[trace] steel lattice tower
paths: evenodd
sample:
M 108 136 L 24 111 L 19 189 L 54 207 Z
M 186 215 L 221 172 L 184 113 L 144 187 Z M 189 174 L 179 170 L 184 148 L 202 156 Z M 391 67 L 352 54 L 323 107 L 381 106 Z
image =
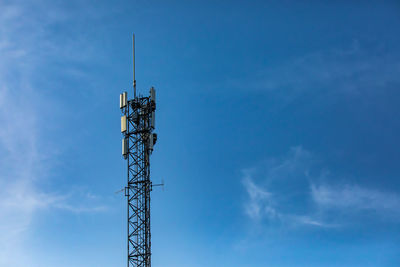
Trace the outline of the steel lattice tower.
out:
M 127 162 L 127 187 L 125 187 L 125 196 L 127 196 L 127 227 L 128 237 L 127 248 L 128 252 L 127 263 L 127 267 L 151 267 L 151 241 L 150 218 L 150 193 L 152 189 L 152 183 L 150 177 L 150 158 L 157 136 L 153 131 L 155 127 L 155 111 L 156 107 L 155 98 L 155 91 L 153 87 L 150 90 L 150 96 L 146 97 L 142 96 L 136 96 L 136 82 L 134 77 L 134 98 L 129 101 L 126 92 L 120 95 L 120 107 L 123 114 L 121 118 L 121 131 L 124 135 L 122 142 L 122 153 Z

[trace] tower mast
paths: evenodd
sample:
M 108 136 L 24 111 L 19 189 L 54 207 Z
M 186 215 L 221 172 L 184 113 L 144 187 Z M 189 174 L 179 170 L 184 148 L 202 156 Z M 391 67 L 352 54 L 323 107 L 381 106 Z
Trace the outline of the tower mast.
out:
M 133 80 L 134 98 L 128 101 L 127 92 L 120 94 L 120 108 L 123 114 L 121 118 L 121 132 L 123 133 L 122 148 L 122 154 L 127 161 L 127 185 L 125 188 L 125 195 L 127 199 L 127 267 L 151 267 L 151 241 L 150 218 L 150 193 L 152 190 L 152 183 L 150 177 L 150 156 L 157 139 L 157 134 L 153 132 L 155 128 L 155 118 L 156 100 L 155 89 L 151 86 L 149 96 L 136 95 L 135 64 L 135 38 L 133 34 Z

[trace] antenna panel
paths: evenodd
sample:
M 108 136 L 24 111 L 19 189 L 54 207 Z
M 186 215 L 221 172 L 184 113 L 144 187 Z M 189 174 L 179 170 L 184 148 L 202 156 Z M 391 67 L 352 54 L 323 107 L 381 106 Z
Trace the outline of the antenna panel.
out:
M 150 92 L 150 97 L 152 101 L 156 102 L 156 93 L 154 87 L 151 87 Z
M 127 92 L 123 92 L 125 93 L 120 94 L 120 109 L 121 109 L 127 106 Z
M 155 113 L 153 110 L 151 117 L 151 126 L 154 130 L 155 128 Z
M 125 158 L 128 153 L 128 141 L 125 137 L 123 140 L 122 138 L 122 154 Z
M 127 128 L 127 119 L 126 115 L 125 115 L 121 117 L 121 133 L 126 132 Z

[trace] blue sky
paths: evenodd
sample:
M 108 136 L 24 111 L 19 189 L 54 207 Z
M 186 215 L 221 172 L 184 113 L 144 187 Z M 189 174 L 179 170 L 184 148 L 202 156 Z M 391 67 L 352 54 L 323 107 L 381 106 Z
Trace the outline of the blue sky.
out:
M 125 186 L 125 163 L 120 154 L 121 141 L 118 96 L 123 90 L 132 96 L 131 34 L 136 33 L 136 75 L 139 92 L 146 94 L 151 85 L 157 89 L 157 132 L 159 138 L 152 157 L 152 182 L 166 181 L 165 190 L 157 187 L 152 194 L 152 248 L 153 266 L 400 266 L 400 260 L 400 120 L 400 4 L 394 1 L 217 1 L 47 1 L 0 1 L 0 266 L 60 267 L 107 266 L 126 266 L 126 200 L 123 195 L 113 193 Z

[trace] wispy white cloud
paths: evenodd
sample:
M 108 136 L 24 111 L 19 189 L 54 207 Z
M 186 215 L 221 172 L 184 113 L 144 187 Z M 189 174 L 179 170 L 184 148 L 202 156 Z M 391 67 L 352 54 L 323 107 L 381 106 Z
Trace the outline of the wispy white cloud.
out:
M 63 46 L 59 46 L 49 38 L 45 38 L 49 35 L 48 26 L 55 22 L 66 18 L 65 13 L 59 11 L 55 17 L 50 9 L 42 8 L 50 12 L 38 13 L 31 12 L 32 4 L 0 2 L 0 174 L 0 266 L 39 266 L 28 259 L 30 252 L 28 238 L 32 229 L 32 222 L 38 214 L 45 214 L 41 211 L 47 211 L 56 209 L 74 213 L 100 212 L 108 209 L 92 196 L 77 192 L 61 193 L 41 189 L 41 184 L 49 180 L 58 149 L 53 142 L 45 137 L 44 129 L 48 129 L 48 111 L 44 107 L 51 107 L 52 100 L 35 87 L 34 74 L 46 63 L 46 57 L 57 55 L 66 58 L 67 54 L 62 54 Z
M 246 203 L 245 208 L 246 213 L 251 219 L 258 220 L 267 213 L 270 217 L 275 217 L 276 212 L 275 211 L 270 203 L 272 196 L 270 193 L 264 190 L 255 184 L 249 176 L 246 176 L 243 180 L 243 184 L 247 192 L 250 200 Z
M 22 259 L 28 257 L 26 250 L 27 239 L 32 229 L 32 220 L 42 211 L 47 211 L 55 209 L 76 213 L 99 212 L 105 211 L 107 207 L 103 204 L 98 204 L 102 201 L 93 199 L 93 195 L 88 196 L 71 192 L 67 193 L 47 192 L 40 189 L 40 184 L 49 178 L 48 170 L 52 168 L 51 158 L 53 154 L 48 144 L 41 136 L 41 123 L 40 115 L 34 107 L 28 103 L 22 103 L 29 92 L 28 90 L 18 91 L 26 94 L 22 97 L 12 93 L 5 87 L 0 87 L 0 126 L 0 169 L 0 236 L 0 266 L 21 266 L 29 264 Z
M 388 192 L 382 192 L 377 190 L 365 188 L 358 185 L 347 185 L 333 186 L 324 184 L 320 185 L 312 184 L 311 189 L 312 198 L 316 204 L 324 209 L 346 209 L 351 212 L 364 211 L 373 211 L 381 215 L 388 215 L 396 217 L 399 217 L 400 213 L 400 195 Z
M 335 179 L 336 182 L 330 182 L 327 176 L 328 171 L 321 169 L 312 153 L 300 147 L 293 147 L 288 155 L 279 160 L 274 159 L 264 162 L 258 166 L 243 171 L 242 182 L 247 194 L 247 199 L 244 204 L 244 210 L 246 215 L 255 222 L 260 223 L 266 222 L 270 223 L 278 223 L 292 227 L 304 226 L 325 227 L 337 227 L 351 224 L 352 220 L 358 216 L 371 216 L 371 220 L 377 219 L 373 216 L 378 214 L 380 219 L 384 219 L 388 222 L 399 221 L 400 217 L 400 195 L 393 193 L 380 191 L 376 189 L 369 189 L 361 185 L 352 185 L 340 183 L 341 179 Z M 367 213 L 372 210 L 374 214 Z
M 266 219 L 271 222 L 277 222 L 283 223 L 290 226 L 307 225 L 322 227 L 330 227 L 334 224 L 329 224 L 321 221 L 313 216 L 307 215 L 300 215 L 289 213 L 282 212 L 279 208 L 279 203 L 277 203 L 279 197 L 275 195 L 270 192 L 266 191 L 266 188 L 256 185 L 250 176 L 245 176 L 242 181 L 245 188 L 247 192 L 249 199 L 244 205 L 245 212 L 248 217 L 255 222 L 260 223 Z
M 303 207 L 296 211 L 287 207 L 298 204 L 293 202 L 301 198 L 307 198 L 307 182 L 311 166 L 315 159 L 310 152 L 299 146 L 290 148 L 289 155 L 281 159 L 270 159 L 257 166 L 250 169 L 243 170 L 243 177 L 242 182 L 246 190 L 248 198 L 244 206 L 246 214 L 254 221 L 260 223 L 264 220 L 271 222 L 277 222 L 292 226 L 302 225 L 325 226 L 330 225 L 307 213 L 307 207 Z M 256 177 L 258 182 L 255 182 Z

